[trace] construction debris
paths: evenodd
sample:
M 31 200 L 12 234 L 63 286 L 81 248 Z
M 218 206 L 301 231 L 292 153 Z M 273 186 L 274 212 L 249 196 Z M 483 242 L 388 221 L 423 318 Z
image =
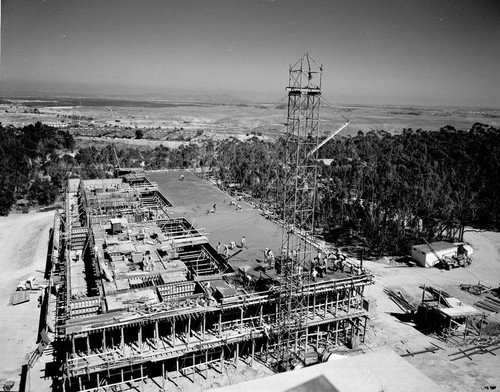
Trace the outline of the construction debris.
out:
M 395 291 L 388 288 L 384 288 L 384 293 L 388 295 L 390 299 L 394 302 L 406 313 L 415 313 L 418 307 L 413 304 L 413 300 L 406 295 L 400 291 Z
M 482 300 L 475 303 L 474 305 L 491 312 L 498 313 L 500 312 L 500 299 L 492 297 L 490 294 L 483 299 Z
M 460 287 L 462 290 L 467 291 L 472 294 L 475 295 L 482 295 L 482 294 L 490 291 L 494 289 L 492 288 L 484 285 L 480 283 L 479 281 L 477 285 L 467 284 L 461 284 Z

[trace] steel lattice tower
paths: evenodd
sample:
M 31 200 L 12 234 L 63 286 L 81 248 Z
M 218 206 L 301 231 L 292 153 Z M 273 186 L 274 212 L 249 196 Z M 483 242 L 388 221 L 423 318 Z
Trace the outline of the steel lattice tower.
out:
M 313 247 L 305 235 L 314 228 L 314 210 L 316 194 L 317 170 L 317 151 L 310 156 L 310 152 L 318 145 L 319 135 L 319 114 L 321 91 L 322 68 L 306 53 L 289 71 L 287 128 L 284 141 L 283 160 L 280 191 L 282 196 L 282 215 L 284 223 L 281 257 L 281 293 L 279 302 L 278 325 L 278 361 L 284 365 L 294 357 L 304 360 L 307 353 L 307 337 L 308 321 L 307 312 L 309 296 L 304 294 L 304 284 L 310 280 Z

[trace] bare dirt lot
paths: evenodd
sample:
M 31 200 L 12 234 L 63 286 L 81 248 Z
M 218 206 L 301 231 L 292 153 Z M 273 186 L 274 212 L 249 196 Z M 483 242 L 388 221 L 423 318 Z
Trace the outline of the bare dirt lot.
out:
M 473 262 L 468 268 L 459 268 L 448 271 L 435 268 L 405 267 L 398 268 L 390 265 L 374 262 L 367 262 L 366 266 L 375 274 L 375 284 L 369 288 L 367 294 L 377 299 L 377 317 L 369 323 L 367 348 L 387 345 L 400 354 L 421 351 L 435 344 L 443 349 L 432 353 L 426 353 L 413 356 L 407 355 L 407 360 L 448 391 L 477 391 L 495 387 L 500 389 L 500 356 L 494 352 L 456 360 L 450 360 L 458 357 L 457 352 L 468 347 L 460 342 L 445 342 L 431 335 L 427 336 L 417 331 L 412 323 L 404 323 L 392 314 L 402 314 L 402 310 L 384 294 L 383 288 L 403 289 L 419 302 L 422 295 L 421 285 L 426 284 L 445 291 L 457 298 L 467 305 L 472 305 L 481 298 L 460 289 L 460 284 L 477 284 L 479 280 L 482 284 L 496 288 L 500 285 L 500 233 L 467 231 L 464 239 L 474 247 Z M 500 322 L 499 314 L 488 314 L 487 320 L 491 322 Z
M 16 382 L 17 387 L 22 364 L 26 364 L 31 353 L 36 347 L 39 317 L 38 298 L 41 292 L 33 291 L 30 295 L 30 301 L 14 306 L 10 305 L 11 294 L 15 291 L 19 281 L 35 275 L 39 280 L 43 278 L 48 246 L 49 230 L 53 223 L 54 217 L 54 211 L 41 213 L 33 212 L 26 214 L 12 214 L 7 217 L 0 217 L 0 245 L 1 249 L 0 264 L 1 271 L 0 278 L 0 347 L 1 351 L 0 360 L 0 380 L 11 380 Z

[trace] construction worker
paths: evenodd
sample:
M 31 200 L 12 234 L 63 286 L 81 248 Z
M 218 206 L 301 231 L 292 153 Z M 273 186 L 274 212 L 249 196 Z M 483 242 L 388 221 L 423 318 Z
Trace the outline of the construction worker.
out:
M 229 249 L 228 245 L 224 244 L 224 250 L 226 258 L 229 256 Z
M 236 243 L 234 241 L 230 241 L 230 246 L 228 247 L 232 250 L 234 250 L 236 246 Z
M 216 249 L 217 253 L 220 254 L 222 249 L 222 245 L 221 242 L 218 242 Z
M 243 248 L 241 249 L 246 248 L 246 241 L 245 236 L 242 236 L 241 241 L 241 248 Z
M 274 256 L 274 255 L 271 249 L 270 250 L 269 248 L 267 257 L 269 264 L 269 268 L 274 268 L 275 261 Z
M 267 266 L 268 262 L 268 250 L 270 249 L 266 248 L 263 250 L 264 256 L 264 262 Z
M 318 272 L 316 268 L 313 268 L 311 275 L 312 277 L 312 281 L 315 282 L 316 282 L 316 279 L 318 275 Z

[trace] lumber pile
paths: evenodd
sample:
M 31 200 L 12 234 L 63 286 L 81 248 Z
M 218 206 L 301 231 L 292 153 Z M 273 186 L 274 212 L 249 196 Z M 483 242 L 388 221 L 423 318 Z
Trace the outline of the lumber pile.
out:
M 500 313 L 500 299 L 494 297 L 490 295 L 485 296 L 482 300 L 475 303 L 474 305 L 488 311 L 496 313 Z
M 412 313 L 416 312 L 417 308 L 413 303 L 413 300 L 406 295 L 400 291 L 395 291 L 388 288 L 384 288 L 384 293 L 388 295 L 390 299 L 394 302 L 406 313 Z

